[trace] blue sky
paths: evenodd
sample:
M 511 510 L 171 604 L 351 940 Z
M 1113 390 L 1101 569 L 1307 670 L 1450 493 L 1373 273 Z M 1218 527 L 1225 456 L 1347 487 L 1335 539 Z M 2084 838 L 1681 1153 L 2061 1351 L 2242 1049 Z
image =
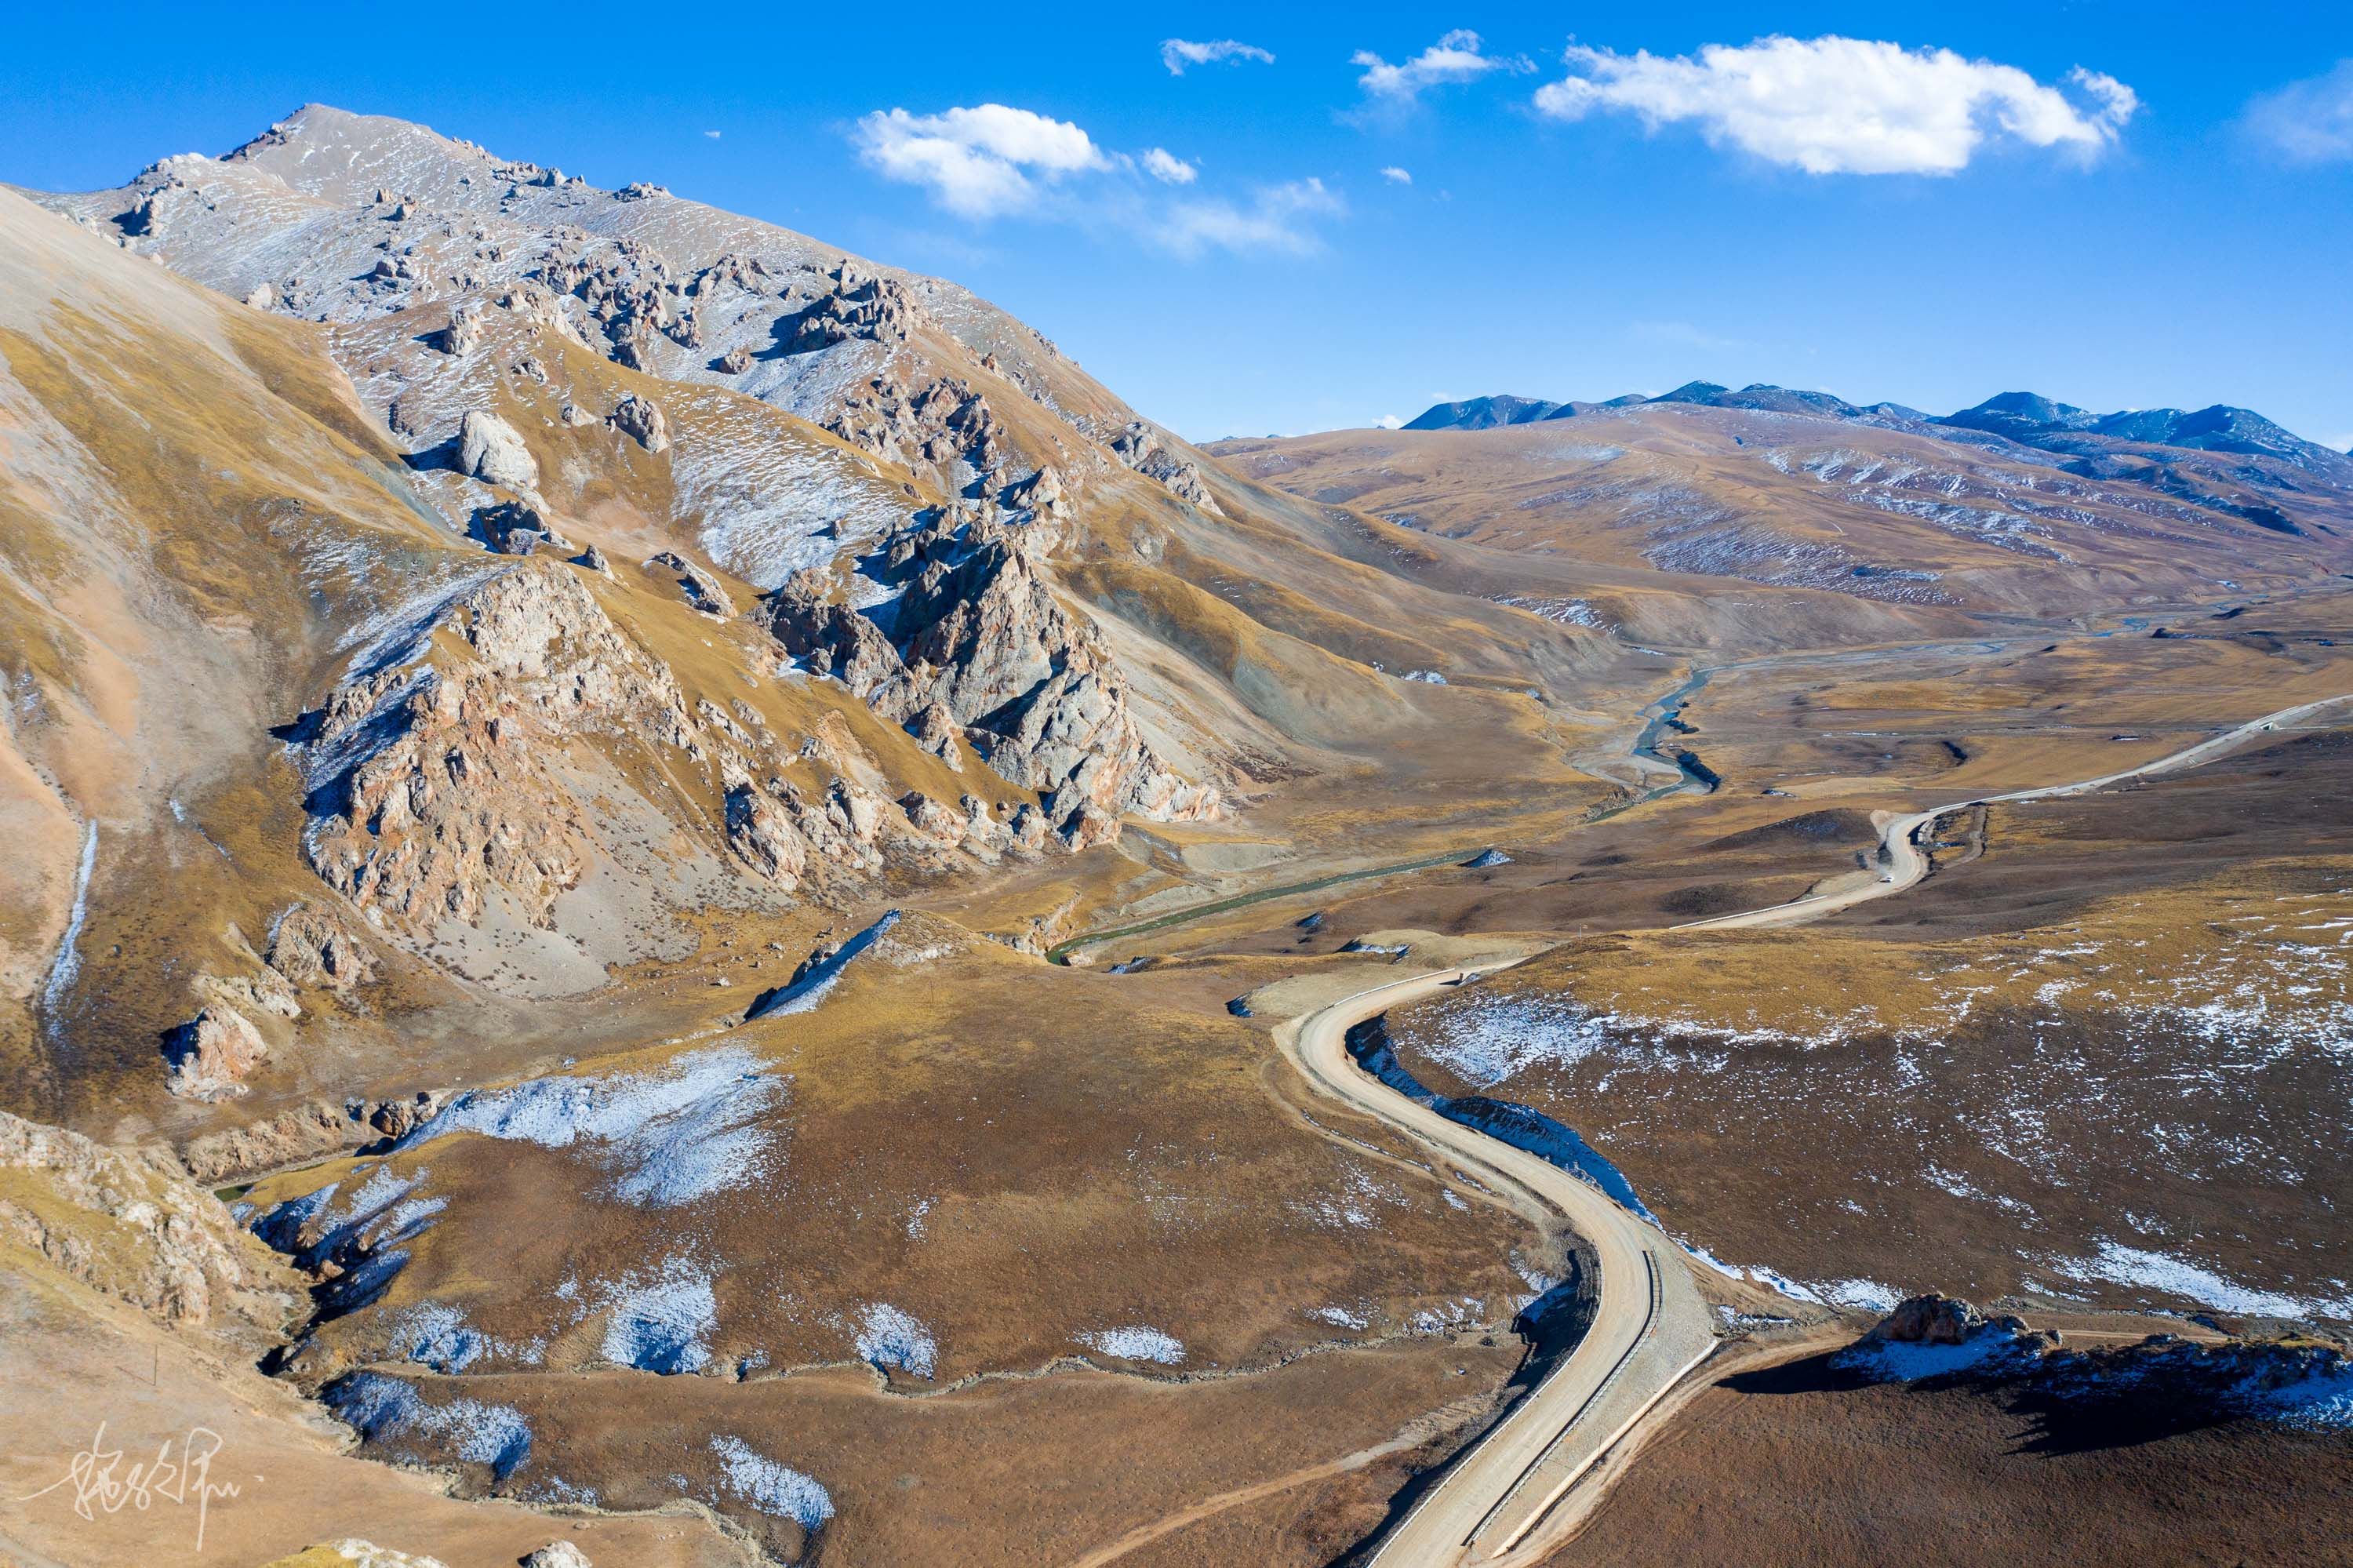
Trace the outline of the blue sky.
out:
M 638 178 L 966 283 L 1046 332 L 1137 408 L 1194 439 L 1361 425 L 1482 391 L 1595 398 L 1701 379 L 1775 382 L 1944 410 L 2020 387 L 2098 408 L 2237 402 L 2340 448 L 2353 438 L 2353 5 L 2046 3 L 2031 5 L 1613 7 L 1071 7 L 837 8 L 356 7 L 325 21 L 282 10 L 94 7 L 18 16 L 0 63 L 0 179 L 48 189 L 112 185 L 163 154 L 226 151 L 306 100 L 398 115 L 615 186 Z

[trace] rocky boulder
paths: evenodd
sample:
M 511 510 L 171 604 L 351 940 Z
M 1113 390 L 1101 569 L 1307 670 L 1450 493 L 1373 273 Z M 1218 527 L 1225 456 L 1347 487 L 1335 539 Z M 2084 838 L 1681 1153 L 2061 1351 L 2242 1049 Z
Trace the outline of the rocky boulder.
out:
M 535 491 L 540 478 L 537 464 L 517 429 L 496 415 L 478 409 L 467 411 L 461 421 L 459 436 L 459 465 L 460 471 L 489 483 L 520 491 Z
M 1899 1342 L 1951 1345 L 1962 1344 L 1989 1321 L 1972 1303 L 1933 1292 L 1904 1299 L 1873 1331 L 1877 1338 Z
M 268 966 L 296 986 L 324 986 L 342 993 L 375 980 L 377 966 L 373 953 L 331 908 L 314 902 L 293 905 L 278 916 L 267 953 Z
M 592 1568 L 590 1559 L 575 1543 L 565 1540 L 557 1540 L 533 1552 L 522 1560 L 522 1568 Z
M 176 1097 L 208 1101 L 219 1100 L 243 1092 L 243 1080 L 267 1054 L 267 1045 L 255 1026 L 243 1014 L 222 1005 L 205 1007 L 195 1019 L 169 1033 L 163 1050 L 170 1071 L 166 1087 Z
M 659 406 L 634 393 L 624 397 L 613 411 L 609 420 L 617 429 L 637 440 L 649 453 L 658 454 L 668 450 L 670 440 L 666 417 Z

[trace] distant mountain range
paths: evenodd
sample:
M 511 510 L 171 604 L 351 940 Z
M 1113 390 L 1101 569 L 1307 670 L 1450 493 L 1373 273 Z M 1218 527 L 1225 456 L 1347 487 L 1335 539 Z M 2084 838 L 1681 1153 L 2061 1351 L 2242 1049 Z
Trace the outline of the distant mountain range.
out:
M 1497 395 L 1437 404 L 1401 428 L 1409 430 L 1473 430 L 1579 417 L 1594 411 L 1646 404 L 1680 404 L 1809 416 L 1883 426 L 1972 430 L 2043 450 L 2084 458 L 2153 446 L 2240 454 L 2282 460 L 2339 484 L 2353 483 L 2353 457 L 2298 437 L 2257 412 L 2220 404 L 2192 411 L 2172 408 L 2126 410 L 2102 416 L 2029 392 L 2007 392 L 1955 413 L 1937 417 L 1889 401 L 1858 406 L 1831 394 L 1757 384 L 1736 389 L 1695 380 L 1654 397 L 1630 395 L 1598 403 Z

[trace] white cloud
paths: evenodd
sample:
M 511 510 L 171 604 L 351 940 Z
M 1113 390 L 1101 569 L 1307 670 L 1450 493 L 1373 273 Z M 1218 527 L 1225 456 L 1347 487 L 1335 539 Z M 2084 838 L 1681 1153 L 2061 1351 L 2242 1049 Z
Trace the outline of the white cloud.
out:
M 717 140 L 722 138 L 723 132 L 718 130 L 705 130 L 702 134 L 708 139 Z
M 1189 200 L 1172 204 L 1156 227 L 1155 236 L 1164 246 L 1182 256 L 1193 256 L 1211 248 L 1240 253 L 1307 254 L 1320 249 L 1322 241 L 1314 226 L 1317 219 L 1339 217 L 1345 205 L 1317 178 L 1260 188 L 1246 206 L 1223 199 Z
M 1384 179 L 1395 184 L 1409 185 L 1413 183 L 1411 174 L 1404 168 L 1393 165 L 1381 168 L 1378 172 Z
M 918 116 L 898 108 L 867 114 L 854 124 L 849 136 L 864 162 L 887 178 L 922 186 L 946 210 L 978 222 L 1016 214 L 1070 224 L 1095 233 L 1124 233 L 1187 258 L 1217 249 L 1235 253 L 1309 254 L 1322 249 L 1319 223 L 1345 213 L 1341 199 L 1315 178 L 1258 187 L 1245 198 L 1195 193 L 1199 168 L 1158 146 L 1136 154 L 1105 153 L 1081 126 L 1003 104 L 988 104 Z
M 1351 63 L 1366 68 L 1358 84 L 1372 97 L 1395 102 L 1411 102 L 1428 87 L 1470 81 L 1496 69 L 1519 70 L 1534 69 L 1532 63 L 1516 57 L 1497 57 L 1482 54 L 1480 35 L 1466 28 L 1449 32 L 1420 54 L 1399 64 L 1391 64 L 1371 50 L 1359 50 L 1351 57 Z
M 2243 119 L 2244 128 L 2276 152 L 2296 163 L 2322 163 L 2353 160 L 2353 59 L 2346 59 L 2324 75 L 2301 80 L 2251 101 Z
M 899 108 L 870 113 L 858 122 L 853 137 L 865 162 L 890 179 L 927 186 L 941 206 L 963 217 L 986 219 L 1033 207 L 1039 183 L 1107 167 L 1109 163 L 1084 130 L 1072 123 L 992 102 L 920 117 Z
M 1406 421 L 1402 416 L 1388 413 L 1373 421 L 1373 428 L 1392 430 L 1402 428 Z
M 1141 155 L 1142 166 L 1155 178 L 1166 184 L 1176 185 L 1192 185 L 1197 179 L 1198 171 L 1193 164 L 1177 158 L 1162 148 L 1153 147 Z
M 2133 90 L 2113 78 L 2078 68 L 2069 78 L 2075 99 L 2011 66 L 1965 58 L 1947 48 L 1921 48 L 1830 36 L 1805 41 L 1776 36 L 1739 47 L 1710 45 L 1693 57 L 1664 57 L 1572 46 L 1564 56 L 1570 74 L 1534 95 L 1538 111 L 1558 120 L 1576 120 L 1599 108 L 1631 112 L 1650 126 L 1696 121 L 1710 142 L 1815 174 L 1952 173 L 1963 169 L 1989 135 L 2092 155 L 2112 142 L 2139 105 Z
M 1172 75 L 1183 76 L 1187 66 L 1247 60 L 1271 64 L 1276 57 L 1264 48 L 1231 39 L 1200 42 L 1170 37 L 1160 45 L 1162 61 Z

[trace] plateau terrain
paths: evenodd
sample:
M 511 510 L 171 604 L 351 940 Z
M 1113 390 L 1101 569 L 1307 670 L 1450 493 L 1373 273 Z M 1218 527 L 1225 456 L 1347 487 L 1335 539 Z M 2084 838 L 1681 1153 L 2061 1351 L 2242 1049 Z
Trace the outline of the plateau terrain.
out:
M 1565 403 L 1506 395 L 1444 402 L 1402 428 L 1190 443 L 970 290 L 641 183 L 610 188 L 401 120 L 308 104 L 221 155 L 170 155 L 108 190 L 0 194 L 0 1561 L 38 1564 L 1336 1564 L 2342 1562 L 2352 1472 L 2353 458 L 2234 406 L 2102 413 L 2015 391 L 1945 416 L 1762 385 Z

